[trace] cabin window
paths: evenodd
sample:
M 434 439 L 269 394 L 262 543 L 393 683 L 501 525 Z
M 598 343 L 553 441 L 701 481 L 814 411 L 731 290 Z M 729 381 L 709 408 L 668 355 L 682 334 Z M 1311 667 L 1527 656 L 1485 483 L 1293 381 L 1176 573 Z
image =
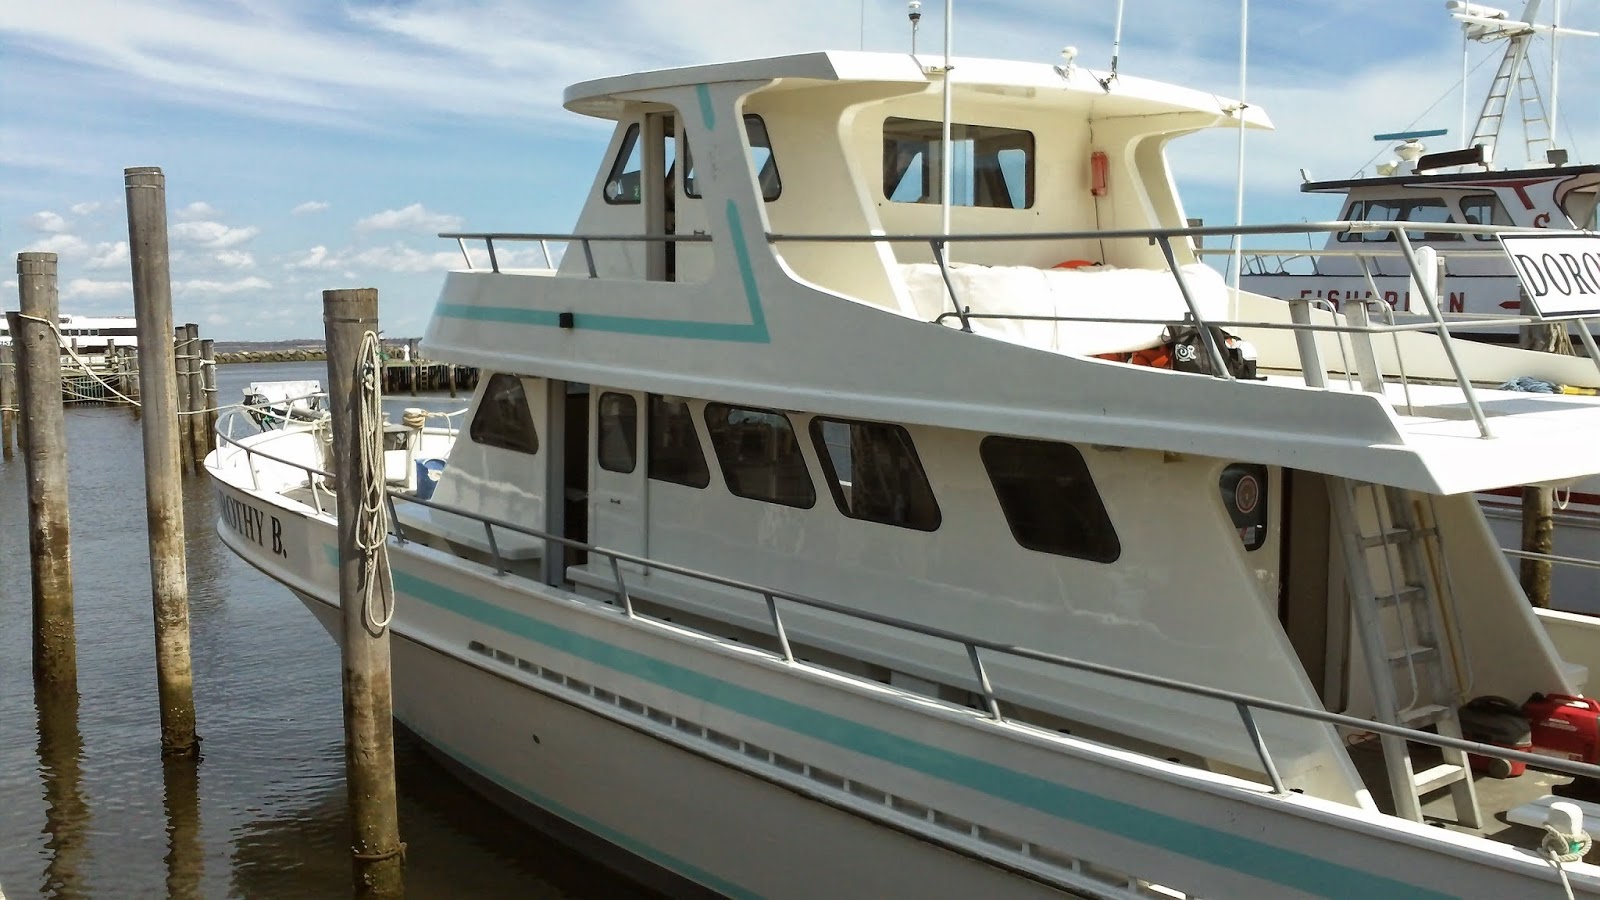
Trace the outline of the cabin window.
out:
M 941 523 L 941 513 L 907 430 L 899 425 L 819 418 L 810 421 L 810 434 L 840 513 L 852 518 L 923 531 L 936 531 Z
M 1414 199 L 1381 199 L 1355 200 L 1349 207 L 1343 217 L 1347 221 L 1374 221 L 1381 222 L 1402 221 L 1420 223 L 1448 223 L 1453 220 L 1448 205 L 1441 198 L 1418 198 Z M 1392 242 L 1396 238 L 1391 231 L 1358 234 L 1340 233 L 1339 240 L 1343 242 Z M 1407 236 L 1412 240 L 1447 241 L 1460 240 L 1461 234 L 1407 229 Z
M 1268 520 L 1268 485 L 1267 468 L 1262 465 L 1236 463 L 1225 467 L 1218 482 L 1223 503 L 1246 551 L 1254 551 L 1263 546 L 1266 540 Z
M 609 471 L 621 473 L 632 473 L 636 465 L 637 413 L 636 401 L 632 395 L 605 391 L 598 399 L 597 432 L 597 458 L 601 467 Z
M 1030 131 L 984 126 L 951 123 L 951 206 L 1030 209 L 1034 201 L 1034 136 Z M 889 117 L 883 125 L 883 190 L 886 198 L 897 203 L 940 203 L 942 122 Z
M 1590 231 L 1596 230 L 1597 200 L 1600 200 L 1600 194 L 1593 191 L 1575 191 L 1568 194 L 1561 205 L 1564 211 L 1575 228 Z
M 628 126 L 603 191 L 605 201 L 610 204 L 637 204 L 641 202 L 642 160 L 642 150 L 640 140 L 641 127 L 638 122 Z
M 502 373 L 491 376 L 469 429 L 471 440 L 477 444 L 530 454 L 538 453 L 539 445 L 535 426 L 521 379 L 512 375 Z
M 990 435 L 980 443 L 980 455 L 1012 533 L 1021 546 L 1037 551 L 1105 563 L 1113 562 L 1120 557 L 1120 543 L 1080 451 L 1068 444 Z
M 770 202 L 778 199 L 782 190 L 781 181 L 767 131 L 760 115 L 746 114 L 743 118 L 749 145 L 752 169 L 756 172 L 764 200 Z M 683 152 L 685 163 L 684 193 L 686 197 L 698 199 L 702 196 L 697 182 L 694 161 L 685 135 Z
M 648 446 L 647 473 L 649 478 L 704 489 L 709 483 L 709 473 L 702 447 L 686 399 L 651 394 L 649 398 L 648 415 Z
M 1460 202 L 1464 220 L 1468 224 L 1481 224 L 1511 226 L 1513 224 L 1510 216 L 1497 196 L 1491 193 L 1464 196 Z M 1490 234 L 1475 235 L 1478 240 L 1495 241 L 1495 236 Z
M 815 505 L 815 491 L 796 436 L 789 420 L 783 413 L 770 410 L 741 408 L 710 402 L 705 409 L 705 419 L 715 453 L 730 492 L 741 497 L 800 508 L 809 508 Z

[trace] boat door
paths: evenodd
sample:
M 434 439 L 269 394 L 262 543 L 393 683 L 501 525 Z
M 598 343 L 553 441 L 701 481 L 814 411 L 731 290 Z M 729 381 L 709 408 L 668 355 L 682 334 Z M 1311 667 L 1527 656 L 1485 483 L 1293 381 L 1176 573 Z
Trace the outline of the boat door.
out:
M 593 450 L 590 487 L 589 520 L 591 541 L 595 546 L 640 556 L 647 555 L 646 528 L 646 468 L 640 459 L 643 395 L 639 393 L 595 386 L 590 393 L 591 412 L 589 445 Z M 609 567 L 609 560 L 591 557 L 591 565 Z M 641 566 L 622 563 L 630 571 L 643 571 Z

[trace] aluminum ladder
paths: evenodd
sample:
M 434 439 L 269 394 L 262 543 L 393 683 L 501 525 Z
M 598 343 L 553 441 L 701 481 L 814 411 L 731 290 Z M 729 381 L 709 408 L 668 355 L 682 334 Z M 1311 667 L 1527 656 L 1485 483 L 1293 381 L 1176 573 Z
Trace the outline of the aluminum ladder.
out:
M 1467 147 L 1483 145 L 1489 156 L 1485 164 L 1492 164 L 1492 158 L 1500 133 L 1512 90 L 1520 86 L 1529 38 L 1526 34 L 1512 37 L 1492 81 Z
M 1437 528 L 1423 526 L 1421 511 L 1411 492 L 1347 479 L 1329 479 L 1330 496 L 1347 571 L 1347 586 L 1370 681 L 1378 722 L 1416 729 L 1434 728 L 1440 736 L 1462 737 L 1458 711 L 1466 692 L 1446 625 L 1444 603 L 1434 565 L 1438 538 Z M 1380 735 L 1385 766 L 1397 815 L 1422 823 L 1422 795 L 1447 787 L 1451 790 L 1458 823 L 1471 828 L 1481 827 L 1482 820 L 1465 751 L 1443 750 L 1443 762 L 1421 772 L 1415 771 L 1408 742 L 1399 736 Z

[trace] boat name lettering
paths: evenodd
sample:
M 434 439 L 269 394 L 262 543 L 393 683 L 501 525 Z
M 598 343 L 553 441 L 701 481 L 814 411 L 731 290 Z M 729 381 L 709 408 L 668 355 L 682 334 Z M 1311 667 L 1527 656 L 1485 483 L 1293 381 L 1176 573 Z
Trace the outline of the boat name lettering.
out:
M 262 510 L 219 491 L 217 495 L 219 515 L 230 528 L 241 536 L 271 550 L 275 555 L 287 559 L 288 555 L 284 544 L 282 524 L 276 515 L 269 516 Z
M 1563 235 L 1502 235 L 1501 241 L 1534 305 L 1541 315 L 1579 314 L 1600 311 L 1600 236 Z
M 1300 290 L 1300 299 L 1324 299 L 1337 304 L 1353 300 L 1372 299 L 1375 295 L 1369 290 L 1312 289 L 1306 288 Z M 1402 311 L 1411 311 L 1411 292 L 1387 290 L 1382 293 L 1382 298 L 1391 308 Z M 1446 312 L 1464 312 L 1467 300 L 1467 290 L 1448 292 Z

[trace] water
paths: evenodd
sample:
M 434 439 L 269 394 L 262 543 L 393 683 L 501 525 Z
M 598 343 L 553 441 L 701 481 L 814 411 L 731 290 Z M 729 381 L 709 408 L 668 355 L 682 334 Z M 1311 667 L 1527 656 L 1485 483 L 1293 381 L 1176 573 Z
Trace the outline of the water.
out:
M 338 650 L 330 637 L 291 594 L 229 553 L 214 536 L 214 498 L 207 478 L 186 478 L 185 493 L 195 697 L 204 758 L 199 768 L 160 760 L 140 428 L 127 408 L 69 409 L 67 419 L 80 695 L 76 718 L 70 708 L 36 709 L 31 679 L 30 599 L 24 470 L 20 456 L 0 465 L 0 885 L 6 897 L 348 897 L 350 892 Z M 409 897 L 614 897 L 643 895 L 630 884 L 554 844 L 457 783 L 404 735 L 396 740 L 402 839 L 408 843 L 406 880 Z M 232 403 L 248 381 L 326 377 L 322 362 L 219 366 L 219 397 Z M 466 404 L 442 396 L 394 402 L 450 411 Z

